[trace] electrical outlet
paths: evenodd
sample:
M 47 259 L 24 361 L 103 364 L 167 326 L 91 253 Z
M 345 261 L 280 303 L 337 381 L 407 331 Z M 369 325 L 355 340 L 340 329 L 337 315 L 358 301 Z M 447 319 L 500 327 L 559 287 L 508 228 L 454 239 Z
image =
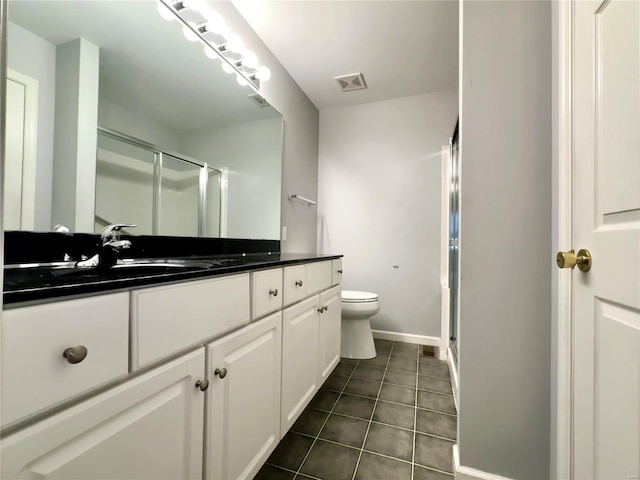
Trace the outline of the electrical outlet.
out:
M 284 226 L 282 227 L 281 240 L 282 241 L 286 241 L 287 239 L 287 228 L 288 227 Z

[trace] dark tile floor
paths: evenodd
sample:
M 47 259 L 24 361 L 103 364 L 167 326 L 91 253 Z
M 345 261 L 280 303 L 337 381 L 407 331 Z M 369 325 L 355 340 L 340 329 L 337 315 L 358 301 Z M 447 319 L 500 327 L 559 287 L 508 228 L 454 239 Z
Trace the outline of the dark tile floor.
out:
M 452 447 L 456 441 L 457 414 L 453 399 L 447 363 L 421 356 L 417 345 L 380 340 L 376 340 L 377 355 L 375 359 L 358 361 L 343 359 L 256 476 L 255 480 L 286 480 L 297 479 L 350 480 L 452 480 Z

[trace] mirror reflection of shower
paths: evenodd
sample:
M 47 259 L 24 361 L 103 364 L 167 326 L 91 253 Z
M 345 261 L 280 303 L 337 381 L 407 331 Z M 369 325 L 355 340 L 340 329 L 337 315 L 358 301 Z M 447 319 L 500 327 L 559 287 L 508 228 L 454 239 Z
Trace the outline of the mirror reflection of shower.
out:
M 459 124 L 457 123 L 450 143 L 449 168 L 450 175 L 449 180 L 449 240 L 448 244 L 449 256 L 449 279 L 450 299 L 449 303 L 450 309 L 450 346 L 457 363 L 458 347 L 459 320 L 458 316 L 459 310 L 458 306 L 459 292 L 459 262 L 460 252 L 459 248 L 460 236 L 460 200 L 459 183 L 460 179 L 459 160 L 459 141 L 458 132 Z
M 99 232 L 107 225 L 113 223 L 127 223 L 139 225 L 134 234 L 154 235 L 221 237 L 225 234 L 221 219 L 226 217 L 222 209 L 225 204 L 226 190 L 223 178 L 226 172 L 212 167 L 203 162 L 165 151 L 133 138 L 100 128 L 98 132 L 96 171 L 95 233 Z

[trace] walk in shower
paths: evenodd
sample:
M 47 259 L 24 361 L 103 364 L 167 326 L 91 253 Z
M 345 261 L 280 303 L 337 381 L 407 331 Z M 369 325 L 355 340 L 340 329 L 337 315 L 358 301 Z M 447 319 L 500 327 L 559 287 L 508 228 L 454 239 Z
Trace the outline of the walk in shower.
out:
M 125 223 L 138 225 L 134 234 L 156 235 L 221 237 L 224 233 L 224 217 L 223 213 L 225 189 L 224 172 L 198 160 L 165 151 L 152 145 L 114 131 L 99 128 L 97 144 L 95 220 L 95 231 L 100 232 L 106 225 L 114 223 Z

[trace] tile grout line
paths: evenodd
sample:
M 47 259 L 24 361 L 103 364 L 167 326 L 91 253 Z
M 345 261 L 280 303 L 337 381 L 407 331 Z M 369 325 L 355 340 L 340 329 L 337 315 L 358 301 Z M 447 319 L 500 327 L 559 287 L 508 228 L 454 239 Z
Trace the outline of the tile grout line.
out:
M 354 365 L 353 369 L 337 398 L 333 404 L 331 409 L 325 420 L 322 425 L 315 437 L 310 447 L 302 461 L 299 466 L 296 472 L 296 476 L 300 474 L 305 475 L 300 472 L 309 455 L 312 449 L 317 442 L 320 434 L 332 414 L 335 407 L 338 403 L 346 387 L 353 375 L 360 362 L 359 359 Z M 305 407 L 305 411 L 308 406 Z
M 416 448 L 417 424 L 418 402 L 418 387 L 420 363 L 419 364 L 420 347 L 418 347 L 418 351 L 416 357 L 416 372 L 415 376 L 416 386 L 414 401 L 414 417 L 413 440 L 412 456 L 411 469 L 411 480 L 414 480 L 415 474 L 415 464 Z
M 359 454 L 352 477 L 352 480 L 355 480 L 356 476 L 364 449 L 369 432 L 372 424 L 373 417 L 375 413 L 379 397 L 382 389 L 384 377 L 386 374 L 393 350 L 395 346 L 395 341 L 391 347 L 389 356 L 387 360 L 378 392 L 368 423 L 366 432 L 362 442 L 361 448 Z

